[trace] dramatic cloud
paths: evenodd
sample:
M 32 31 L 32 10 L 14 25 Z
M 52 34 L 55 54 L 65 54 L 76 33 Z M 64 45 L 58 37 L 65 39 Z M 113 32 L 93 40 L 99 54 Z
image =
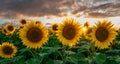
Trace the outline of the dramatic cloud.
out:
M 89 17 L 90 16 L 92 16 L 101 17 L 99 16 L 104 17 L 109 17 L 120 16 L 120 3 L 115 3 L 117 4 L 111 3 L 105 3 L 107 4 L 103 4 L 98 6 L 91 7 L 90 9 L 86 10 L 86 14 L 88 12 Z
M 120 1 L 118 0 L 0 0 L 0 16 L 8 18 L 12 18 L 19 17 L 19 15 L 30 16 L 43 16 L 50 15 L 61 16 L 65 15 L 64 16 L 68 14 L 69 12 L 69 14 L 73 14 L 75 15 L 81 12 L 83 12 L 83 14 L 87 17 L 104 17 L 119 16 L 120 14 Z
M 21 14 L 31 16 L 36 16 L 51 15 L 56 15 L 60 13 L 61 11 L 58 9 L 57 9 L 60 4 L 60 0 L 59 1 L 53 0 L 0 0 L 0 11 L 1 9 L 0 14 L 2 16 L 15 16 L 19 14 Z

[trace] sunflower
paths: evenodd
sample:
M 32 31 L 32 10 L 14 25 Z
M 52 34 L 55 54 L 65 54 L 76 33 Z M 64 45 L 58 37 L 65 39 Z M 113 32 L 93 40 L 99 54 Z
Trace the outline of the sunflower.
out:
M 91 35 L 90 35 L 92 31 L 92 28 L 88 28 L 86 31 L 85 33 L 84 31 L 84 37 L 89 40 L 91 40 Z
M 120 32 L 120 28 L 119 27 L 118 32 Z
M 116 48 L 119 44 L 119 42 L 117 42 L 113 41 L 110 46 L 111 49 Z
M 52 33 L 56 33 L 58 29 L 56 28 L 58 28 L 58 24 L 56 23 L 54 24 L 52 24 L 50 28 L 50 29 Z
M 3 27 L 2 29 L 2 33 L 6 35 L 9 35 L 11 33 L 8 33 Z
M 85 27 L 89 28 L 90 27 L 90 23 L 89 22 L 85 22 L 84 24 L 84 28 Z
M 92 32 L 92 28 L 90 27 L 90 23 L 89 22 L 85 22 L 83 28 L 82 27 L 84 37 L 87 39 L 91 39 L 90 33 Z
M 82 33 L 80 32 L 82 32 L 81 29 L 81 25 L 73 19 L 67 19 L 63 20 L 63 23 L 58 26 L 58 30 L 56 34 L 57 35 L 59 40 L 61 41 L 63 45 L 66 45 L 71 47 L 77 44 L 80 38 Z
M 1 32 L 2 28 L 0 25 L 0 30 Z
M 104 22 L 100 22 L 99 20 L 98 24 L 97 22 L 95 27 L 94 25 L 92 31 L 91 35 L 92 39 L 92 42 L 94 42 L 95 46 L 99 48 L 100 49 L 109 48 L 107 47 L 111 44 L 109 43 L 112 42 L 115 38 L 117 34 L 116 30 L 117 29 L 113 28 L 113 24 L 107 20 L 102 21 Z
M 22 26 L 28 23 L 27 22 L 25 19 L 21 19 L 20 22 L 21 27 Z
M 10 34 L 14 33 L 15 29 L 15 27 L 11 24 L 6 24 L 3 30 Z
M 89 22 L 85 22 L 83 27 L 82 28 L 84 34 L 90 27 L 90 23 Z
M 37 23 L 42 24 L 41 21 L 36 21 L 36 24 L 39 24 Z
M 23 27 L 25 28 L 21 29 L 20 29 L 19 33 L 21 40 L 22 38 L 23 45 L 27 46 L 27 47 L 36 49 L 41 47 L 41 46 L 47 42 L 48 38 L 48 30 L 45 28 L 47 27 L 45 27 L 41 24 L 36 24 L 36 22 L 32 21 L 28 23 Z
M 5 42 L 4 43 L 3 42 L 1 46 L 0 44 L 0 57 L 5 58 L 13 58 L 15 55 L 17 51 L 17 48 L 12 44 Z

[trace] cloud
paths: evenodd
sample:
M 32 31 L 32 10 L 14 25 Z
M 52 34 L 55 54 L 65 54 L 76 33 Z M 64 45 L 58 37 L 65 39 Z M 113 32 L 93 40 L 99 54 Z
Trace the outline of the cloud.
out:
M 109 16 L 107 14 L 99 13 L 87 13 L 89 14 L 84 17 L 89 18 L 105 18 Z
M 81 13 L 79 12 L 84 12 L 84 14 L 89 14 L 88 15 L 88 16 L 86 15 L 86 17 L 105 17 L 118 16 L 120 15 L 120 3 L 119 3 L 120 1 L 119 0 L 115 0 L 117 1 L 115 2 L 112 0 L 92 0 L 94 1 L 88 0 L 0 0 L 0 16 L 8 18 L 12 18 L 19 17 L 19 15 L 30 16 L 44 16 L 48 15 L 63 16 L 67 15 L 68 12 L 75 15 L 76 14 Z
M 85 11 L 87 14 L 88 12 L 88 17 L 90 16 L 93 17 L 91 16 L 96 17 L 94 16 L 99 17 L 109 17 L 120 16 L 120 3 L 115 3 L 117 4 L 111 3 L 108 3 L 104 4 L 97 6 L 92 7 Z
M 58 5 L 60 5 L 59 1 L 60 2 L 61 1 L 51 0 L 0 0 L 0 11 L 1 9 L 0 14 L 2 16 L 16 16 L 17 14 L 21 14 L 31 16 L 36 16 L 51 15 L 56 15 L 60 13 L 61 12 L 58 8 L 57 10 Z

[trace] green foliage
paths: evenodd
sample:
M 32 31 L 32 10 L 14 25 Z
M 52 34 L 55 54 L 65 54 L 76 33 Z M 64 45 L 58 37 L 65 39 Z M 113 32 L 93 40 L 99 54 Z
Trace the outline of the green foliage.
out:
M 95 63 L 99 64 L 103 64 L 106 60 L 106 58 L 105 54 L 100 53 L 102 54 L 98 53 L 96 53 L 96 55 L 94 59 Z

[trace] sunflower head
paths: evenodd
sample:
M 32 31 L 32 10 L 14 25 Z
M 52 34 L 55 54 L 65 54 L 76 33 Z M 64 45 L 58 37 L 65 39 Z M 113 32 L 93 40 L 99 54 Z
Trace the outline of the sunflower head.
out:
M 25 27 L 23 26 L 18 27 L 21 29 Z
M 56 24 L 52 24 L 50 29 L 52 33 L 56 33 L 58 29 L 56 28 L 58 28 L 58 24 L 54 23 Z
M 85 32 L 87 32 L 88 28 L 86 27 L 82 27 L 82 31 L 84 35 Z
M 120 28 L 119 27 L 118 32 L 120 32 Z
M 113 28 L 113 24 L 110 22 L 106 20 L 105 20 L 102 22 L 99 21 L 98 24 L 97 22 L 95 27 L 94 25 L 92 31 L 91 36 L 93 37 L 91 37 L 93 42 L 95 42 L 95 46 L 101 49 L 108 48 L 109 44 L 110 46 L 110 42 L 112 42 L 115 38 L 117 34 L 116 30 L 117 29 Z
M 1 32 L 2 28 L 0 25 L 0 30 Z
M 90 28 L 86 29 L 86 30 L 83 34 L 86 39 L 91 40 L 91 35 L 90 35 L 92 31 L 92 28 Z
M 21 19 L 20 21 L 20 25 L 24 25 L 28 23 L 27 22 L 25 19 Z
M 36 24 L 42 24 L 41 21 L 36 21 Z
M 67 19 L 63 20 L 63 23 L 58 26 L 58 30 L 56 35 L 57 35 L 59 40 L 61 41 L 63 45 L 66 45 L 71 47 L 76 44 L 77 44 L 79 40 L 82 33 L 80 32 L 82 32 L 81 29 L 81 25 L 73 19 Z
M 83 34 L 87 32 L 90 28 L 90 23 L 89 22 L 85 22 L 83 27 L 82 28 Z
M 84 27 L 89 28 L 90 27 L 90 23 L 89 22 L 85 22 L 84 25 Z
M 115 42 L 113 41 L 110 46 L 111 49 L 113 49 L 117 47 L 118 47 L 119 43 L 120 42 Z
M 8 33 L 3 27 L 2 29 L 2 33 L 6 35 L 9 35 L 11 33 Z
M 30 22 L 29 23 L 25 25 L 23 29 L 20 29 L 19 33 L 20 37 L 21 38 L 24 45 L 30 48 L 35 48 L 33 49 L 39 48 L 44 44 L 45 44 L 46 41 L 47 43 L 48 37 L 48 30 L 45 28 L 47 27 L 45 27 L 41 24 L 35 24 L 37 23 L 32 21 Z
M 17 48 L 12 44 L 6 42 L 2 43 L 2 45 L 0 47 L 0 57 L 5 58 L 13 58 L 15 55 L 17 51 Z
M 11 24 L 6 24 L 3 30 L 6 34 L 7 33 L 11 34 L 14 33 L 15 29 L 15 27 Z M 5 32 L 5 31 L 6 31 L 7 32 Z

